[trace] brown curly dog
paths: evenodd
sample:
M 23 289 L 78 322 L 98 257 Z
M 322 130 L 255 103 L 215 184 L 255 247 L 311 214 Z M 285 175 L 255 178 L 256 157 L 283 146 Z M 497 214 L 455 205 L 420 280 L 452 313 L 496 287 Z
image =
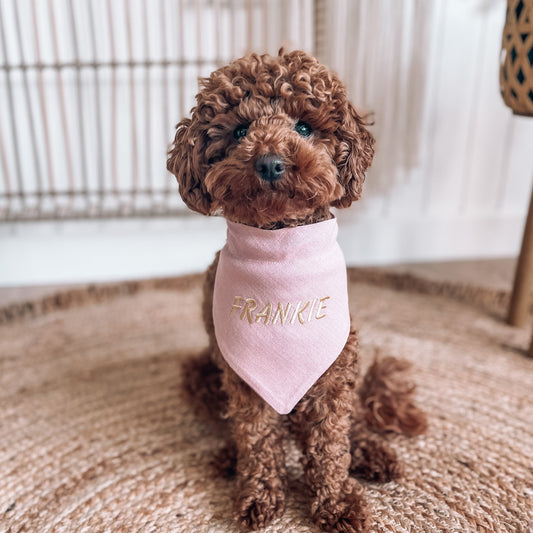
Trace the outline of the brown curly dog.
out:
M 375 140 L 365 127 L 365 121 L 347 99 L 345 87 L 336 75 L 304 52 L 280 53 L 278 57 L 249 55 L 213 72 L 209 78 L 203 79 L 192 116 L 179 122 L 166 167 L 177 177 L 181 197 L 190 208 L 205 215 L 220 214 L 230 221 L 269 230 L 312 224 L 331 219 L 330 206 L 345 208 L 360 197 L 365 173 L 373 158 Z M 390 430 L 410 435 L 420 434 L 426 427 L 425 415 L 412 404 L 413 387 L 405 382 L 406 363 L 388 357 L 375 362 L 360 385 L 357 335 L 352 327 L 343 351 L 288 415 L 279 415 L 232 370 L 220 352 L 214 330 L 212 303 L 219 254 L 206 275 L 203 315 L 210 341 L 209 354 L 217 368 L 206 363 L 204 378 L 210 389 L 222 388 L 214 393 L 229 419 L 239 485 L 233 513 L 241 528 L 257 530 L 283 514 L 287 480 L 283 442 L 291 433 L 302 449 L 306 482 L 312 495 L 311 511 L 313 519 L 324 531 L 361 532 L 370 527 L 362 486 L 355 478 L 386 482 L 401 475 L 402 467 L 387 441 L 372 432 Z

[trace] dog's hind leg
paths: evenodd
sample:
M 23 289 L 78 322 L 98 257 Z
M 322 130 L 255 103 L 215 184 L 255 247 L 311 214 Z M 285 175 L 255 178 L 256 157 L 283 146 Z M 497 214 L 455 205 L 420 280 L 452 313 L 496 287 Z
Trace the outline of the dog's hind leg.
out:
M 227 395 L 222 389 L 222 384 L 221 380 L 222 372 L 218 366 L 214 363 L 211 354 L 212 348 L 210 347 L 197 356 L 192 356 L 186 359 L 182 364 L 183 386 L 184 398 L 192 407 L 194 412 L 201 417 L 221 421 L 226 410 L 228 401 Z
M 375 482 L 386 482 L 398 479 L 403 475 L 404 471 L 403 464 L 399 461 L 396 453 L 387 441 L 369 431 L 364 422 L 361 420 L 353 425 L 351 431 L 351 460 L 350 471 L 355 477 Z

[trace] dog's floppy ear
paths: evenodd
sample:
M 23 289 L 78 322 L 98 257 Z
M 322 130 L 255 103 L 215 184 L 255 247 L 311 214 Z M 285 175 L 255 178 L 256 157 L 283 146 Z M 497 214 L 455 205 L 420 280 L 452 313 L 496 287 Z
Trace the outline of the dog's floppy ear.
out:
M 210 194 L 204 189 L 203 180 L 208 167 L 205 158 L 205 131 L 190 119 L 185 118 L 178 124 L 174 141 L 168 152 L 167 167 L 168 171 L 175 175 L 178 181 L 180 194 L 187 206 L 193 210 L 205 215 L 210 214 L 212 204 Z
M 350 102 L 346 100 L 340 126 L 335 133 L 339 142 L 336 157 L 336 162 L 338 170 L 338 179 L 344 188 L 344 195 L 331 204 L 335 207 L 342 208 L 350 206 L 352 202 L 360 197 L 366 172 L 373 159 L 375 141 L 372 135 L 366 128 L 367 123 L 357 112 Z

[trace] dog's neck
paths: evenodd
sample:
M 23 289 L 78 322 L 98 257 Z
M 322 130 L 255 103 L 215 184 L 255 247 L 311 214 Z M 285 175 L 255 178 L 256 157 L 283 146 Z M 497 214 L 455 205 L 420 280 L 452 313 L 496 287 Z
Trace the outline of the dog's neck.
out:
M 334 216 L 330 211 L 328 207 L 324 207 L 302 218 L 294 218 L 288 217 L 281 220 L 273 222 L 263 226 L 258 226 L 262 229 L 272 230 L 307 225 L 324 221 L 333 218 Z

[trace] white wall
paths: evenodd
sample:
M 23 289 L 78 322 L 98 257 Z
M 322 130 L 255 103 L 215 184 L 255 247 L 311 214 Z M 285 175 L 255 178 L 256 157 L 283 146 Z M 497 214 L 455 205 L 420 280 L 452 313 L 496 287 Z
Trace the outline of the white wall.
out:
M 355 4 L 348 0 L 325 0 L 328 16 L 336 16 L 336 23 L 326 21 L 334 29 L 335 39 L 329 42 L 329 64 L 345 74 L 353 100 L 358 103 L 358 76 L 376 76 L 364 94 L 364 106 L 375 111 L 378 150 L 374 170 L 369 173 L 364 198 L 348 211 L 339 213 L 341 243 L 349 264 L 367 264 L 515 255 L 518 251 L 533 175 L 533 119 L 515 117 L 502 103 L 498 89 L 498 60 L 505 9 L 505 0 L 434 0 L 426 27 L 428 41 L 421 59 L 427 61 L 424 90 L 416 96 L 421 99 L 419 119 L 415 129 L 419 138 L 409 162 L 405 163 L 405 149 L 412 126 L 392 119 L 408 120 L 390 104 L 398 94 L 408 95 L 405 76 L 392 76 L 399 49 L 389 42 L 386 28 L 396 24 L 394 17 L 379 22 L 383 12 L 373 6 L 372 19 L 376 29 L 365 34 L 365 39 L 378 38 L 372 59 L 358 64 L 367 54 L 356 54 L 354 37 L 349 38 L 351 21 L 338 15 Z M 185 214 L 176 218 L 156 219 L 22 223 L 4 223 L 0 228 L 0 285 L 54 283 L 172 275 L 204 269 L 224 240 L 224 221 Z M 374 44 L 365 41 L 365 51 L 372 52 Z M 418 2 L 405 0 L 402 5 L 414 7 Z M 383 1 L 378 3 L 385 11 L 391 3 Z M 369 7 L 370 0 L 356 4 Z M 345 47 L 341 55 L 335 47 Z
M 224 219 L 192 215 L 175 218 L 98 221 L 74 221 L 58 223 L 50 222 L 7 224 L 0 226 L 0 285 L 15 285 L 118 280 L 175 275 L 200 271 L 208 266 L 217 250 L 224 244 L 225 226 Z M 514 255 L 519 249 L 522 218 L 511 216 L 465 216 L 459 217 L 429 216 L 422 220 L 416 216 L 394 217 L 360 214 L 356 205 L 348 212 L 338 213 L 340 226 L 339 241 L 349 265 L 367 265 L 480 257 L 488 258 Z

